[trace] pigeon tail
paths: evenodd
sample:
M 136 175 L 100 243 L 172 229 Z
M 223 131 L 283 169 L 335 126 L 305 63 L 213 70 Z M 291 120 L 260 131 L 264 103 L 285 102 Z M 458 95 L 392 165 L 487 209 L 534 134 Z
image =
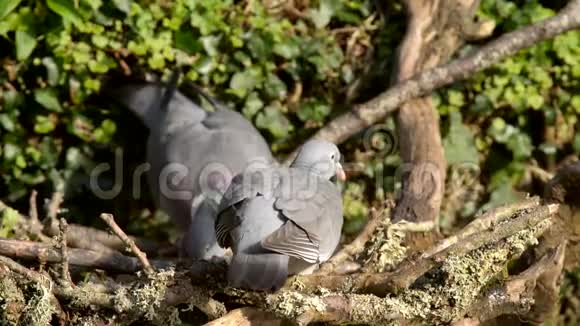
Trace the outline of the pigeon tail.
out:
M 161 100 L 160 109 L 167 112 L 168 106 L 176 91 L 180 73 L 180 70 L 177 68 L 173 70 L 162 98 Z
M 190 80 L 187 79 L 183 81 L 188 87 L 190 89 L 194 92 L 199 96 L 204 99 L 212 106 L 215 111 L 227 111 L 231 110 L 229 109 L 222 103 L 216 99 L 209 95 L 199 86 Z
M 276 291 L 280 289 L 284 284 L 288 276 L 288 256 L 279 254 L 252 254 L 237 253 L 233 257 L 228 270 L 228 282 L 231 287 L 248 288 L 253 290 Z
M 184 121 L 202 121 L 206 116 L 206 111 L 189 99 L 177 89 L 177 85 L 180 73 L 179 69 L 175 69 L 167 83 L 126 80 L 119 78 L 110 78 L 106 81 L 102 90 L 102 94 L 127 108 L 131 111 L 144 123 L 147 128 L 151 130 L 159 126 L 161 122 L 169 113 L 171 121 L 175 121 L 180 123 Z

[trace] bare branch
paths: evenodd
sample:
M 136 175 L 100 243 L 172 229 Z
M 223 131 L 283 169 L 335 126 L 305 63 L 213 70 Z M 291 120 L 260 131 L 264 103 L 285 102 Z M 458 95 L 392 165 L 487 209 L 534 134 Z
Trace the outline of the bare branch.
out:
M 38 217 L 37 202 L 36 204 L 37 198 L 37 191 L 33 190 L 31 193 L 29 200 L 29 216 L 32 223 L 36 223 L 40 224 L 40 222 Z
M 82 225 L 74 224 L 70 224 L 68 228 L 68 234 L 67 234 L 69 246 L 77 248 L 113 253 L 117 251 L 123 251 L 126 247 L 125 243 L 115 235 L 109 233 L 109 232 Z M 162 246 L 150 240 L 131 236 L 128 237 L 137 243 L 137 246 L 149 254 L 159 252 Z M 44 232 L 50 236 L 54 236 L 58 234 L 58 223 L 49 223 L 45 225 Z
M 470 321 L 484 322 L 492 319 L 504 314 L 518 314 L 525 315 L 531 308 L 534 303 L 534 291 L 536 288 L 536 284 L 543 275 L 555 268 L 562 267 L 563 261 L 563 253 L 565 249 L 565 244 L 561 244 L 556 248 L 547 253 L 539 260 L 523 272 L 518 275 L 510 277 L 505 283 L 493 287 L 489 290 L 467 310 Z
M 61 218 L 59 221 L 60 229 L 59 239 L 59 243 L 61 254 L 62 261 L 61 262 L 61 281 L 64 286 L 69 286 L 73 285 L 73 284 L 69 270 L 69 258 L 67 240 L 67 231 L 68 225 L 65 219 Z
M 285 323 L 275 315 L 271 313 L 262 311 L 258 309 L 250 307 L 245 307 L 232 310 L 227 314 L 220 318 L 205 324 L 207 326 L 250 326 L 254 325 L 273 326 L 281 326 Z
M 152 275 L 155 271 L 148 260 L 145 253 L 140 250 L 136 245 L 134 241 L 129 238 L 124 232 L 116 223 L 112 215 L 103 213 L 100 216 L 101 219 L 106 222 L 111 229 L 130 249 L 137 257 L 143 266 L 144 270 L 148 275 Z
M 117 253 L 107 253 L 74 248 L 68 248 L 69 260 L 69 264 L 77 266 L 81 266 L 120 272 L 133 273 L 142 269 L 142 265 L 138 259 L 134 257 L 130 257 Z M 30 260 L 40 260 L 50 263 L 59 263 L 63 260 L 60 250 L 56 250 L 49 244 L 18 240 L 0 239 L 0 255 Z M 175 262 L 167 260 L 152 260 L 151 262 L 157 269 L 164 269 L 175 266 Z M 200 270 L 204 270 L 204 264 L 200 264 Z
M 422 254 L 424 258 L 429 257 L 460 241 L 473 234 L 490 228 L 502 222 L 506 219 L 510 217 L 518 211 L 534 207 L 540 204 L 539 197 L 534 197 L 523 201 L 512 204 L 507 204 L 493 209 L 476 218 L 466 226 L 458 233 L 443 240 Z
M 58 214 L 60 209 L 60 205 L 61 205 L 64 199 L 63 195 L 61 192 L 57 191 L 53 193 L 53 194 L 48 207 L 48 217 L 52 220 L 56 220 Z
M 116 236 L 104 231 L 82 225 L 74 224 L 69 224 L 67 230 L 67 239 L 69 247 L 82 248 L 100 252 L 115 253 L 117 250 L 122 251 L 125 247 L 125 243 Z M 20 217 L 20 224 L 32 235 L 44 242 L 50 243 L 52 236 L 58 236 L 59 232 L 59 226 L 56 220 L 47 219 L 43 229 L 40 223 L 36 224 L 32 219 L 21 214 Z M 147 253 L 157 253 L 164 247 L 150 240 L 131 236 L 130 237 L 134 242 Z M 9 207 L 4 202 L 0 201 L 0 211 Z

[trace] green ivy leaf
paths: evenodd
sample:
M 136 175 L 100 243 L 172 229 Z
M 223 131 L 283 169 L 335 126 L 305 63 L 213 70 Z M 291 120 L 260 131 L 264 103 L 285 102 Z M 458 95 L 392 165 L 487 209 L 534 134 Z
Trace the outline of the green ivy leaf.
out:
M 52 57 L 46 57 L 42 59 L 42 63 L 45 67 L 47 71 L 47 80 L 50 86 L 55 86 L 58 84 L 59 74 L 59 68 Z
M 472 163 L 479 163 L 479 154 L 475 145 L 475 140 L 471 131 L 463 123 L 461 115 L 459 112 L 450 112 L 450 124 L 449 131 L 443 142 L 446 159 L 449 165 L 469 162 Z
M 580 96 L 578 95 L 574 95 L 570 101 L 570 104 L 571 106 L 577 114 L 580 114 Z
M 257 93 L 252 91 L 246 99 L 244 107 L 242 111 L 246 118 L 250 119 L 254 117 L 259 111 L 259 110 L 263 108 L 264 104 Z
M 0 124 L 6 131 L 10 132 L 14 132 L 15 128 L 16 130 L 16 125 L 17 121 L 10 115 L 5 113 L 1 113 L 0 116 Z
M 5 111 L 11 111 L 19 106 L 24 102 L 24 98 L 22 94 L 14 90 L 4 90 L 3 93 L 3 108 L 1 108 Z M 18 112 L 17 109 L 16 112 Z
M 194 37 L 193 31 L 189 29 L 181 29 L 176 31 L 174 36 L 175 38 L 175 47 L 185 52 L 190 55 L 198 53 L 203 49 L 203 45 L 198 39 Z
M 287 95 L 287 86 L 277 75 L 273 74 L 269 74 L 264 84 L 264 89 L 266 93 L 270 98 L 277 99 L 284 99 Z
M 300 120 L 305 121 L 312 121 L 321 122 L 327 117 L 331 110 L 329 105 L 323 102 L 314 100 L 310 100 L 305 102 L 298 110 L 297 115 Z
M 37 102 L 47 109 L 53 111 L 58 112 L 62 112 L 62 108 L 59 102 L 57 95 L 56 90 L 52 88 L 38 88 L 34 90 L 34 97 Z
M 543 106 L 544 102 L 544 99 L 542 95 L 535 93 L 533 94 L 529 94 L 529 95 L 526 99 L 527 103 L 531 108 L 535 109 L 539 109 Z
M 282 114 L 281 109 L 278 105 L 274 104 L 267 107 L 261 112 L 258 115 L 256 121 L 256 126 L 259 128 L 268 130 L 275 138 L 285 138 L 292 129 L 290 122 L 286 116 Z
M 113 4 L 114 4 L 116 8 L 128 15 L 130 13 L 131 7 L 131 1 L 129 0 L 113 0 Z
M 65 20 L 71 22 L 77 26 L 83 26 L 83 19 L 79 12 L 76 9 L 73 1 L 67 0 L 46 0 L 47 6 L 53 11 L 59 15 Z
M 311 9 L 309 12 L 309 16 L 315 26 L 319 29 L 323 28 L 329 24 L 331 19 L 339 6 L 340 6 L 340 2 L 337 0 L 321 0 L 318 9 Z
M 203 47 L 207 54 L 211 57 L 215 56 L 219 53 L 218 48 L 221 38 L 220 36 L 215 36 L 209 35 L 200 38 L 201 43 Z
M 247 41 L 247 46 L 251 53 L 254 58 L 259 60 L 266 61 L 270 60 L 272 53 L 273 44 L 270 40 L 259 33 L 252 33 Z
M 20 221 L 20 214 L 15 210 L 7 206 L 2 212 L 1 217 L 2 215 L 1 222 L 0 233 L 0 237 L 4 238 L 8 238 L 9 236 Z
M 505 182 L 491 192 L 490 199 L 486 204 L 482 206 L 481 210 L 488 210 L 495 207 L 502 205 L 516 202 L 525 198 L 525 196 L 520 193 L 515 192 L 511 183 L 512 182 Z
M 17 30 L 15 34 L 16 52 L 16 56 L 19 61 L 23 61 L 27 59 L 32 53 L 37 44 L 37 40 L 31 33 L 27 31 Z
M 283 43 L 279 43 L 275 44 L 273 49 L 274 53 L 288 60 L 296 58 L 300 55 L 300 46 L 298 40 L 292 37 L 287 40 Z
M 14 10 L 20 3 L 23 0 L 3 0 L 1 1 L 0 2 L 0 20 L 1 20 Z
M 447 94 L 449 104 L 456 107 L 460 107 L 464 105 L 465 103 L 464 97 L 463 93 L 457 90 L 449 90 Z
M 507 140 L 506 146 L 512 151 L 515 160 L 523 160 L 528 159 L 531 155 L 534 147 L 529 136 L 526 134 L 520 132 L 516 132 Z
M 46 116 L 36 116 L 34 128 L 34 131 L 39 134 L 45 134 L 49 133 L 55 129 L 55 125 L 53 121 L 50 117 Z
M 256 86 L 263 78 L 262 74 L 259 68 L 254 67 L 235 73 L 230 81 L 230 88 L 240 97 L 244 97 L 247 93 L 249 91 L 253 90 Z

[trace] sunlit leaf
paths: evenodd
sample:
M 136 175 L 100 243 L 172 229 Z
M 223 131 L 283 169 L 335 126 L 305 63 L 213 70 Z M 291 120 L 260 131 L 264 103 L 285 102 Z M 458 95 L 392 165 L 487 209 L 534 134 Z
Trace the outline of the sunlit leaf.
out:
M 337 8 L 340 4 L 339 0 L 321 0 L 320 4 L 318 9 L 310 9 L 309 14 L 310 18 L 317 28 L 324 28 L 329 23 Z
M 9 207 L 4 208 L 1 213 L 0 236 L 2 238 L 8 238 L 11 233 L 21 220 L 20 215 L 17 211 Z
M 450 124 L 449 131 L 443 141 L 446 159 L 449 165 L 465 163 L 467 162 L 474 163 L 479 163 L 479 154 L 475 145 L 474 137 L 470 130 L 463 123 L 461 114 L 457 112 L 450 112 Z
M 55 124 L 51 118 L 47 116 L 36 116 L 36 121 L 34 127 L 34 131 L 39 134 L 45 134 L 49 133 L 55 129 Z
M 62 108 L 58 99 L 57 94 L 55 89 L 51 88 L 39 88 L 34 90 L 34 97 L 36 101 L 47 109 L 58 112 L 62 112 Z
M 11 12 L 19 5 L 22 0 L 4 0 L 0 1 L 0 20 L 1 20 L 5 17 Z
M 32 53 L 37 44 L 37 40 L 31 33 L 27 31 L 17 30 L 15 38 L 16 44 L 16 56 L 18 60 L 22 61 L 27 59 Z
M 260 70 L 256 68 L 251 68 L 235 73 L 230 81 L 230 88 L 237 92 L 238 95 L 244 96 L 249 91 L 255 88 L 256 85 L 260 82 L 263 77 Z
M 74 1 L 66 0 L 46 0 L 47 6 L 53 11 L 59 15 L 64 19 L 73 23 L 78 26 L 83 24 L 83 19 L 79 12 L 76 9 L 74 5 Z

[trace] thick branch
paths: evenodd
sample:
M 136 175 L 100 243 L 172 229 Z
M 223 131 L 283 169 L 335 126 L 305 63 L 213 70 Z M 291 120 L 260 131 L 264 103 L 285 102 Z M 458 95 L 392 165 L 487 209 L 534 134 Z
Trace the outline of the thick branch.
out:
M 359 131 L 382 120 L 386 115 L 394 111 L 405 102 L 413 98 L 426 95 L 439 88 L 461 80 L 465 80 L 475 73 L 481 71 L 522 50 L 566 32 L 580 28 L 580 0 L 573 0 L 555 16 L 531 25 L 503 35 L 472 53 L 471 55 L 457 59 L 449 63 L 423 72 L 408 80 L 399 83 L 368 102 L 355 106 L 353 110 L 337 117 L 316 133 L 313 138 L 325 139 L 337 143 L 341 143 Z
M 250 307 L 245 307 L 232 310 L 227 314 L 220 318 L 207 323 L 206 326 L 250 326 L 254 325 L 273 326 L 281 326 L 285 324 L 283 320 L 281 320 L 275 315 L 271 313 L 262 311 L 258 309 Z
M 441 313 L 456 316 L 457 312 L 453 305 L 433 307 L 429 300 L 416 308 L 416 297 L 429 297 L 438 302 L 447 302 L 450 294 L 470 288 L 469 293 L 477 293 L 496 277 L 497 273 L 508 260 L 516 256 L 550 225 L 543 219 L 558 205 L 548 205 L 517 212 L 514 217 L 495 227 L 496 231 L 486 230 L 466 238 L 427 259 L 429 267 L 436 267 L 451 273 L 446 282 L 421 289 L 417 288 L 408 288 L 394 295 L 383 297 L 361 293 L 344 293 L 357 292 L 386 293 L 393 283 L 398 284 L 402 283 L 398 278 L 409 281 L 407 275 L 399 276 L 406 266 L 424 266 L 419 262 L 407 263 L 393 273 L 340 275 L 312 275 L 295 277 L 284 289 L 272 294 L 225 288 L 223 280 L 224 266 L 196 261 L 188 273 L 170 270 L 155 273 L 146 278 L 136 278 L 130 283 L 107 285 L 81 284 L 76 287 L 63 287 L 52 281 L 49 285 L 56 297 L 73 302 L 76 307 L 96 307 L 112 309 L 118 313 L 128 313 L 132 316 L 140 316 L 155 311 L 164 311 L 179 304 L 190 303 L 200 308 L 213 318 L 223 314 L 223 306 L 212 298 L 213 293 L 220 292 L 230 297 L 230 302 L 256 306 L 302 324 L 317 321 L 372 323 L 410 319 L 424 320 L 427 313 L 430 318 L 441 318 Z M 33 258 L 51 262 L 61 262 L 60 251 L 46 245 L 14 240 L 0 240 L 0 253 L 7 252 L 18 258 Z M 481 254 L 495 257 L 482 274 L 474 281 L 455 282 L 463 271 L 453 266 L 478 265 Z M 70 249 L 70 264 L 83 263 L 94 254 L 87 250 Z M 117 269 L 128 260 L 132 262 L 126 269 L 139 270 L 140 265 L 136 258 L 119 255 L 119 262 L 108 262 L 106 267 Z M 36 277 L 37 273 L 11 264 L 20 273 Z M 408 272 L 418 276 L 418 271 L 430 268 L 410 268 Z M 196 287 L 192 284 L 208 284 L 208 289 Z M 474 297 L 470 295 L 465 302 L 471 303 Z M 144 295 L 146 299 L 145 307 L 140 303 Z
M 106 253 L 74 248 L 68 248 L 69 263 L 73 265 L 88 267 L 120 272 L 133 273 L 142 269 L 141 264 L 137 258 L 125 256 L 118 253 Z M 46 244 L 28 241 L 0 239 L 0 255 L 30 260 L 38 260 L 51 263 L 58 263 L 62 261 L 62 256 L 60 250 L 57 250 L 51 246 Z M 163 260 L 151 260 L 152 265 L 162 269 L 174 266 L 174 262 Z
M 523 211 L 517 214 L 511 219 L 496 227 L 490 227 L 463 239 L 428 257 L 420 257 L 415 260 L 409 260 L 403 263 L 395 270 L 391 272 L 373 274 L 369 273 L 363 273 L 348 275 L 310 275 L 296 276 L 288 280 L 285 288 L 296 286 L 303 290 L 309 290 L 313 291 L 319 287 L 348 292 L 371 293 L 381 297 L 390 292 L 397 292 L 407 288 L 421 276 L 433 268 L 442 264 L 449 256 L 461 256 L 484 245 L 497 242 L 525 229 L 536 225 L 556 212 L 558 205 L 554 204 L 532 208 L 528 211 Z
M 560 272 L 563 264 L 563 256 L 566 246 L 562 244 L 545 255 L 530 267 L 523 272 L 516 276 L 512 276 L 502 284 L 494 287 L 487 291 L 468 311 L 469 319 L 483 322 L 497 317 L 503 314 L 519 314 L 523 315 L 530 310 L 534 301 L 534 293 L 537 289 L 536 285 L 543 275 L 559 268 Z
M 444 239 L 430 249 L 426 251 L 422 254 L 422 257 L 429 257 L 435 254 L 477 232 L 492 228 L 510 217 L 518 211 L 532 208 L 539 205 L 540 202 L 539 197 L 535 197 L 513 204 L 508 204 L 492 209 L 476 218 L 456 234 Z
M 72 247 L 112 253 L 116 250 L 122 251 L 126 245 L 117 237 L 105 231 L 96 229 L 82 225 L 74 224 L 69 224 L 67 228 L 67 244 Z M 28 218 L 20 213 L 20 224 L 32 234 L 48 244 L 51 236 L 58 236 L 59 232 L 59 225 L 56 220 L 48 219 L 43 228 L 42 224 L 38 220 L 38 215 L 35 202 L 36 194 L 32 192 L 30 202 L 31 207 L 30 209 L 32 216 Z M 157 253 L 163 247 L 151 240 L 129 236 L 139 247 L 148 253 Z M 9 207 L 4 202 L 0 201 L 0 212 Z M 41 232 L 46 232 L 47 236 Z

